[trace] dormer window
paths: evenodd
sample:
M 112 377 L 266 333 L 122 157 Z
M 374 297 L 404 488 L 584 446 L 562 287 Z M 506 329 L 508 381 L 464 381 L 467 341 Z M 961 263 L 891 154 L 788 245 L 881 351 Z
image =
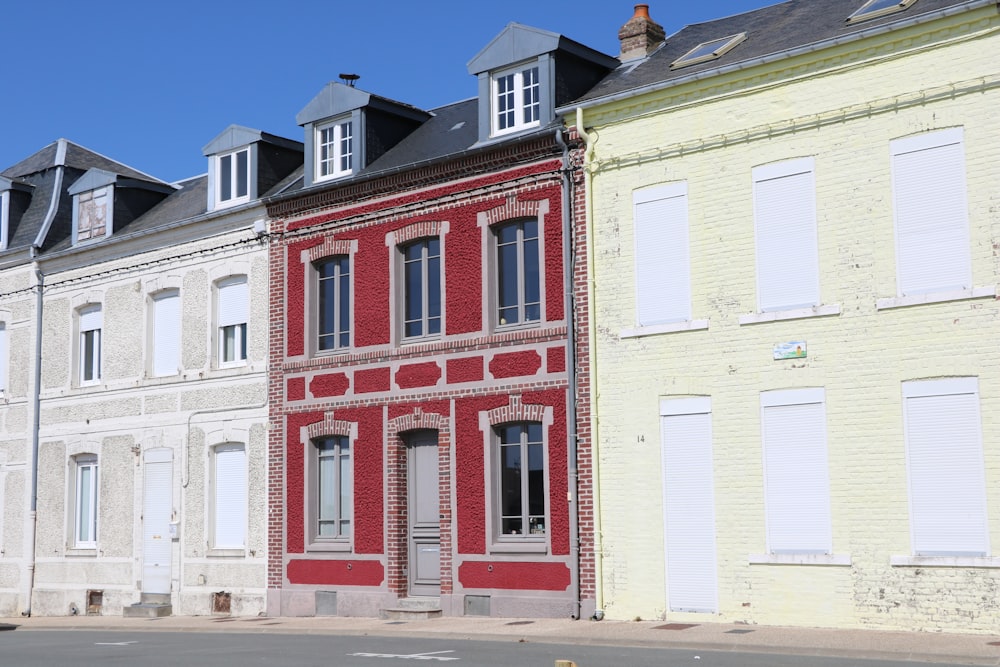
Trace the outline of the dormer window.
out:
M 250 151 L 248 147 L 233 152 L 216 156 L 215 160 L 216 164 L 215 171 L 217 190 L 217 205 L 221 207 L 234 205 L 250 201 Z
M 523 66 L 494 74 L 492 78 L 493 92 L 492 96 L 494 125 L 492 134 L 501 134 L 520 130 L 538 125 L 541 117 L 539 68 L 536 64 L 532 66 Z
M 9 197 L 8 192 L 0 191 L 0 250 L 5 250 L 8 246 L 9 240 L 10 212 Z
M 316 126 L 316 170 L 317 180 L 323 180 L 335 178 L 351 174 L 353 169 L 354 143 L 353 123 L 349 120 L 342 120 Z
M 111 185 L 79 193 L 76 197 L 74 233 L 75 243 L 80 243 L 108 236 L 112 227 L 113 209 L 111 205 L 113 193 L 113 187 Z

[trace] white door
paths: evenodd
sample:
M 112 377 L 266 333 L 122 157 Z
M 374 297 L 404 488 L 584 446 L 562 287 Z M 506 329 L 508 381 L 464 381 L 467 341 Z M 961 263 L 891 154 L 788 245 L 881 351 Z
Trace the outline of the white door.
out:
M 661 429 L 664 499 L 664 523 L 667 593 L 667 606 L 670 611 L 703 612 L 717 612 L 717 567 L 715 535 L 714 492 L 710 398 L 666 399 L 661 402 Z
M 146 593 L 169 594 L 171 589 L 171 545 L 170 524 L 172 500 L 172 451 L 166 447 L 146 451 L 144 459 L 144 481 L 142 522 L 143 528 L 143 552 L 142 591 Z
M 436 431 L 426 431 L 413 435 L 408 442 L 408 480 L 409 552 L 409 594 L 416 596 L 440 596 L 440 513 L 438 454 L 438 436 Z

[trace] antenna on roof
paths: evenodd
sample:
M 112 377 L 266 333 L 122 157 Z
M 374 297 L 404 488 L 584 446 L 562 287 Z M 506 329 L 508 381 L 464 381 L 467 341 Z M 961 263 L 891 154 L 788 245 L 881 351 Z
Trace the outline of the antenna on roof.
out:
M 355 87 L 356 80 L 360 79 L 360 75 L 352 73 L 341 73 L 339 75 L 344 84 L 350 87 Z

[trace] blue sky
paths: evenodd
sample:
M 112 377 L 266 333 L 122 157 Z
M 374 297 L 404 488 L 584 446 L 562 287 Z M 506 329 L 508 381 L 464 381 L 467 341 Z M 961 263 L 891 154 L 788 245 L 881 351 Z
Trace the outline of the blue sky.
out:
M 301 141 L 302 132 L 294 117 L 324 85 L 345 71 L 361 74 L 358 88 L 427 109 L 476 95 L 475 78 L 467 73 L 466 63 L 511 21 L 557 32 L 610 55 L 618 55 L 617 31 L 634 13 L 632 0 L 530 0 L 510 3 L 475 0 L 372 0 L 355 4 L 330 0 L 149 0 L 44 0 L 37 2 L 9 2 L 5 6 L 0 58 L 7 71 L 0 99 L 0 172 L 61 136 L 168 182 L 206 172 L 207 162 L 200 149 L 233 122 Z M 648 0 L 651 16 L 671 34 L 687 24 L 709 20 L 772 4 L 774 0 Z

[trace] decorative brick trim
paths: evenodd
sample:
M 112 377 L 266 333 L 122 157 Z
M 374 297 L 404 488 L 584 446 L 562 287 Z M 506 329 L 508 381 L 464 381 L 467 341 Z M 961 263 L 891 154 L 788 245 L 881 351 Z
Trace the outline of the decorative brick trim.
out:
M 488 421 L 491 426 L 520 421 L 543 422 L 547 406 L 531 404 L 527 405 L 521 403 L 521 395 L 512 395 L 507 406 L 500 407 L 487 411 L 486 416 Z
M 402 416 L 389 420 L 389 429 L 399 434 L 414 430 L 442 430 L 447 428 L 448 424 L 447 418 L 442 415 L 434 413 L 424 413 L 421 407 L 416 407 L 412 414 Z
M 311 263 L 323 258 L 341 255 L 351 255 L 357 251 L 357 240 L 335 240 L 331 237 L 327 237 L 321 245 L 311 247 L 302 252 L 304 264 L 307 261 Z
M 394 231 L 386 235 L 386 245 L 390 247 L 394 245 L 401 245 L 417 239 L 431 237 L 440 236 L 442 232 L 443 223 L 439 221 L 421 221 L 404 227 Z
M 508 222 L 512 220 L 526 218 L 536 218 L 540 216 L 542 200 L 519 200 L 511 194 L 502 205 L 484 212 L 487 226 L 491 226 L 503 222 Z
M 350 437 L 352 430 L 351 431 L 352 423 L 344 420 L 335 420 L 333 412 L 326 412 L 322 421 L 308 425 L 305 429 L 305 433 L 308 440 L 324 436 L 328 436 L 337 435 Z

